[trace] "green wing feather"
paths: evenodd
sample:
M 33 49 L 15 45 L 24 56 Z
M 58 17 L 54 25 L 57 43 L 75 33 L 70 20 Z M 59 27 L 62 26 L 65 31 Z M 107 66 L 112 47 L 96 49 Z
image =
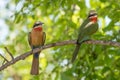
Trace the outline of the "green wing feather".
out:
M 84 22 L 80 28 L 80 31 L 78 36 L 77 43 L 80 43 L 78 44 L 77 44 L 75 49 L 73 53 L 72 60 L 73 63 L 76 58 L 79 51 L 81 45 L 83 41 L 88 40 L 91 35 L 97 31 L 98 27 L 98 23 L 89 23 L 90 21 L 88 23 L 88 20 L 86 20 L 87 22 Z M 89 24 L 91 25 L 88 25 Z
M 98 23 L 92 23 L 89 25 L 86 24 L 86 26 L 81 26 L 81 28 L 79 29 L 81 29 L 78 36 L 78 42 L 80 43 L 84 41 L 85 40 L 89 39 L 90 36 L 98 30 Z M 89 23 L 88 22 L 88 24 L 89 24 Z

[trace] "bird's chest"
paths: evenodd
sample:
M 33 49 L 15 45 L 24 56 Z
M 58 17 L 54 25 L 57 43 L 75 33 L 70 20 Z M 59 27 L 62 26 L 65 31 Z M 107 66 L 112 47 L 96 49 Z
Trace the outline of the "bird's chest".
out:
M 31 41 L 33 46 L 37 46 L 42 45 L 43 39 L 43 32 L 38 30 L 32 30 L 31 35 Z

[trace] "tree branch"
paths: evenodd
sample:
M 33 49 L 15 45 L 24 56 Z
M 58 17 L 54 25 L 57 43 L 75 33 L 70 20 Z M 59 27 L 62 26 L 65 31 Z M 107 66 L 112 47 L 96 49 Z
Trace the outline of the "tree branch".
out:
M 33 53 L 35 53 L 41 51 L 43 49 L 45 49 L 57 46 L 69 45 L 76 44 L 76 40 L 68 40 L 66 41 L 58 42 L 45 45 L 41 48 L 37 48 L 32 51 L 34 52 L 30 51 L 26 52 L 27 53 L 22 54 L 19 56 L 8 62 L 4 64 L 0 67 L 0 71 L 4 70 L 6 68 L 11 65 L 16 63 L 17 61 L 22 60 L 29 56 Z M 120 47 L 120 43 L 112 41 L 108 41 L 94 40 L 88 40 L 90 41 L 86 41 L 83 43 L 90 44 L 96 44 L 109 46 Z
M 7 47 L 4 47 L 5 49 L 11 57 L 13 60 L 14 58 L 12 54 L 8 49 Z
M 3 64 L 4 62 L 4 61 L 9 62 L 1 53 L 0 56 L 4 59 Z

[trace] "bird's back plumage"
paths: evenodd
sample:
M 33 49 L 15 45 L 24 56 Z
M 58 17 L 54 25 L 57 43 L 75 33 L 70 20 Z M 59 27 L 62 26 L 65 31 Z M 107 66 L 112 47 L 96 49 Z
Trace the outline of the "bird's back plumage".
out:
M 98 17 L 96 16 L 97 15 L 96 12 L 93 10 L 91 10 L 88 16 L 87 19 L 85 19 L 85 21 L 82 23 L 82 25 L 80 26 L 80 29 L 79 29 L 78 39 L 77 39 L 77 44 L 76 44 L 76 47 L 75 50 L 74 49 L 73 56 L 72 56 L 72 63 L 75 59 L 79 51 L 79 49 L 82 43 L 90 38 L 90 36 L 98 30 L 98 23 L 97 22 L 93 22 L 98 19 L 97 18 L 93 19 L 94 21 L 91 21 L 91 19 L 90 19 L 91 17 L 93 17 L 93 16 Z M 89 17 L 90 17 L 90 18 Z

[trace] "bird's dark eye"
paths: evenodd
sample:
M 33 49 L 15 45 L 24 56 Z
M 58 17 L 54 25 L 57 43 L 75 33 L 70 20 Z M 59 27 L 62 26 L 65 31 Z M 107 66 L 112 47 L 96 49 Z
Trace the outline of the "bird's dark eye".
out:
M 34 24 L 33 28 L 34 27 L 35 27 L 41 24 Z
M 93 14 L 89 14 L 88 18 L 89 17 L 94 16 L 98 14 L 95 13 Z
M 44 24 L 45 23 L 40 22 L 36 22 L 33 26 L 34 27 Z

